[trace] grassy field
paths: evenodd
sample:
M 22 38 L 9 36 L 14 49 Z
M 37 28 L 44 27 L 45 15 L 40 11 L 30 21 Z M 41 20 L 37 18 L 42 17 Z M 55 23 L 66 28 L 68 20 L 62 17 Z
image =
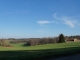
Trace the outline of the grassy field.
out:
M 10 44 L 14 47 L 0 47 L 0 60 L 42 60 L 52 57 L 54 57 L 52 58 L 57 57 L 67 55 L 73 54 L 80 53 L 80 42 L 72 42 L 70 43 L 63 43 L 49 44 L 40 45 L 34 46 L 24 46 L 24 43 L 12 44 Z

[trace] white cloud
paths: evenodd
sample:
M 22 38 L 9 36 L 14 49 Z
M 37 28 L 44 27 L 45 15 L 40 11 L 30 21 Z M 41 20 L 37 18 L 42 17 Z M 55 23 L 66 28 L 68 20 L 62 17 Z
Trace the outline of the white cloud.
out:
M 59 19 L 56 17 L 57 13 L 54 13 L 53 17 L 56 19 Z
M 50 21 L 38 21 L 39 24 L 46 24 L 50 23 Z
M 58 17 L 56 15 L 58 14 L 56 13 L 52 16 L 57 20 L 62 22 L 62 23 L 67 25 L 71 27 L 72 28 L 74 28 L 77 23 L 77 21 L 69 17 L 62 16 Z
M 73 28 L 74 27 L 76 26 L 74 25 L 73 21 L 65 20 L 64 19 L 65 23 L 66 24 Z
M 59 13 L 55 13 L 53 16 L 53 18 L 56 20 L 51 21 L 45 20 L 37 21 L 37 23 L 41 26 L 45 26 L 47 24 L 52 24 L 50 23 L 59 24 L 63 24 L 67 25 L 72 28 L 76 27 L 78 24 L 78 23 L 77 19 L 76 19 L 72 17 L 62 16 L 58 16 L 57 18 L 57 14 Z
M 53 24 L 58 24 L 58 22 L 54 20 L 53 21 L 49 21 L 46 20 L 42 21 L 37 21 L 37 23 L 41 26 L 45 26 L 46 24 L 50 24 L 55 23 Z
M 78 21 L 67 18 L 63 17 L 65 18 L 62 18 L 62 19 L 66 25 L 68 25 L 73 28 L 74 28 L 77 22 Z
M 52 21 L 48 21 L 44 20 L 46 21 L 37 21 L 38 24 L 42 26 L 46 24 L 52 23 L 50 22 Z

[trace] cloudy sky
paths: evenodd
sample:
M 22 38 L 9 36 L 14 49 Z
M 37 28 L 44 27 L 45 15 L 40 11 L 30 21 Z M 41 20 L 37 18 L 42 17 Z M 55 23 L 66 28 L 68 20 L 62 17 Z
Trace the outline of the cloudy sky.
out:
M 80 0 L 0 0 L 0 38 L 10 38 L 8 37 L 12 38 L 10 37 L 15 38 L 24 38 L 37 37 L 35 38 L 40 37 L 52 37 L 57 36 L 61 33 L 63 33 L 65 35 L 80 35 Z

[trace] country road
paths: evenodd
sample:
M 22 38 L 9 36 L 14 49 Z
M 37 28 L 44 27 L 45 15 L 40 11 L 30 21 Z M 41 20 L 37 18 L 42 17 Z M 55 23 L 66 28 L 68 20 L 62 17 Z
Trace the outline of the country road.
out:
M 80 60 L 80 54 L 75 54 L 77 55 L 67 56 L 58 58 L 52 59 L 48 59 L 51 60 Z

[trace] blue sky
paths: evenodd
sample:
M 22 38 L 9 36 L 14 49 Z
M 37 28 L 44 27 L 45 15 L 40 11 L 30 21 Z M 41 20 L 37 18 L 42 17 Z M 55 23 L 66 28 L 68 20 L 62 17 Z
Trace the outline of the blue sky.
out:
M 36 37 L 36 38 L 39 37 L 52 37 L 57 36 L 61 33 L 63 33 L 65 35 L 80 35 L 80 30 L 79 32 L 80 28 L 80 0 L 0 0 L 0 38 L 28 38 L 33 37 L 31 38 Z

